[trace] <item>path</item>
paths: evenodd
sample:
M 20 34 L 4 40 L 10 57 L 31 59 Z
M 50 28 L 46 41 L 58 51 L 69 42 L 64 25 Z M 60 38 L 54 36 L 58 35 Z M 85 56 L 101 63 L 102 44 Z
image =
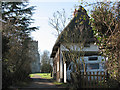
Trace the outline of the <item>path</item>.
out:
M 49 80 L 41 78 L 39 75 L 34 75 L 33 79 L 32 77 L 33 81 L 33 83 L 32 81 L 28 87 L 31 88 L 57 88 L 57 86 L 55 85 Z
M 43 90 L 41 89 L 47 90 L 51 89 L 52 90 L 54 89 L 55 90 L 59 87 L 54 84 L 53 83 L 53 82 L 47 79 L 44 79 L 42 78 L 38 75 L 34 75 L 34 77 L 32 77 L 33 81 L 29 83 L 30 84 L 24 87 L 17 87 L 18 89 L 15 88 L 11 90 Z

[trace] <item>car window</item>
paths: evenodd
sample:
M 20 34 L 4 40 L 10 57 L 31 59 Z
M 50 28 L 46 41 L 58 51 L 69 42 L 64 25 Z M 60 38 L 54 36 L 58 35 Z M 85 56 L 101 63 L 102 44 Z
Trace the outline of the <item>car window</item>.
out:
M 87 68 L 90 69 L 99 69 L 99 63 L 94 63 L 90 64 L 87 64 Z
M 98 60 L 98 57 L 89 57 L 88 59 L 89 61 L 93 61 Z

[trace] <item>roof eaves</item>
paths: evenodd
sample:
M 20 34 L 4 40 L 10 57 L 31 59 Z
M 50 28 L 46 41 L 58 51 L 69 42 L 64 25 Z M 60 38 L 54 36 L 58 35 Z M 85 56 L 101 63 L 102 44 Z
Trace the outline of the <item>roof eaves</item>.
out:
M 53 58 L 55 55 L 57 51 L 54 51 L 58 49 L 59 48 L 55 49 L 53 49 L 57 47 L 55 46 L 61 46 L 59 45 L 63 42 L 61 41 L 60 40 L 63 34 L 67 29 L 67 26 L 68 28 L 70 24 L 74 22 L 72 21 L 76 18 L 74 17 L 73 17 L 66 27 L 65 27 L 58 37 L 53 47 L 52 52 L 50 57 Z

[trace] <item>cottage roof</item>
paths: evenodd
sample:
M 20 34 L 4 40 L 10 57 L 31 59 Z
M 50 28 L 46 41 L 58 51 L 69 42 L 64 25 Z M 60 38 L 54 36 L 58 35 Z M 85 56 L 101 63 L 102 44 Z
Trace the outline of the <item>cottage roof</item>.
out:
M 66 42 L 66 43 L 68 42 L 72 42 L 77 43 L 78 41 L 81 42 L 77 39 L 75 38 L 81 36 L 81 35 L 86 36 L 86 33 L 90 35 L 87 35 L 90 37 L 85 41 L 88 42 L 94 42 L 95 40 L 93 37 L 93 32 L 91 27 L 89 23 L 89 16 L 87 14 L 86 10 L 81 6 L 80 6 L 77 12 L 73 18 L 69 23 L 60 34 L 57 39 L 53 47 L 52 54 L 51 52 L 51 57 L 54 57 L 57 51 L 60 46 L 60 44 Z M 83 31 L 84 33 L 84 34 L 82 33 Z

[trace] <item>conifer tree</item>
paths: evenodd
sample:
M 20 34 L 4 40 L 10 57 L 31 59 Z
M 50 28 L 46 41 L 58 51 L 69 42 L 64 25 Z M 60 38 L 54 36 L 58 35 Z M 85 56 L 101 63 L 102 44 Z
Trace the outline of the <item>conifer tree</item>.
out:
M 28 76 L 30 72 L 30 63 L 31 59 L 29 55 L 29 50 L 28 45 L 30 40 L 31 41 L 32 40 L 30 36 L 30 32 L 33 31 L 34 31 L 38 28 L 36 27 L 30 27 L 31 23 L 33 23 L 32 15 L 33 15 L 34 6 L 29 7 L 27 2 L 2 2 L 2 19 L 6 21 L 7 22 L 3 24 L 3 29 L 2 34 L 4 38 L 3 39 L 3 46 L 8 47 L 9 47 L 4 54 L 4 57 L 2 62 L 3 64 L 3 88 L 6 88 L 11 85 L 16 83 L 17 81 L 21 81 L 25 80 Z M 7 39 L 7 44 L 6 42 Z M 9 78 L 9 82 L 8 80 Z M 4 53 L 4 50 L 3 51 Z

